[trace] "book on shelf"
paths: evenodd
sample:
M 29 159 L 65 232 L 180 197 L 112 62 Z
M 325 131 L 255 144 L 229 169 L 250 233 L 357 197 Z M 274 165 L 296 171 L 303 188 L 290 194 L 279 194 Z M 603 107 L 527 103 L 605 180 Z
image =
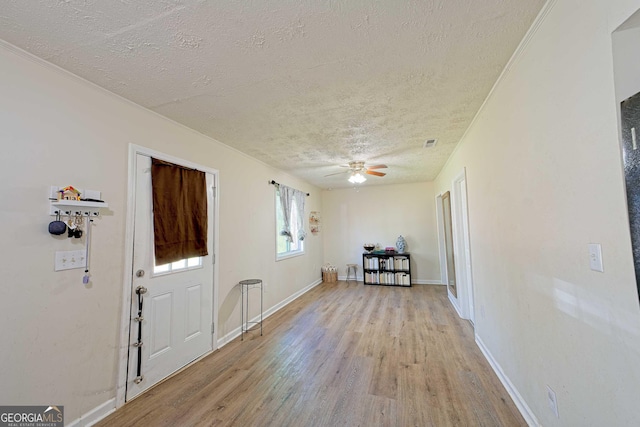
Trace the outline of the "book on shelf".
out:
M 392 253 L 363 253 L 364 280 L 366 284 L 394 286 L 411 286 L 411 274 L 410 257 L 408 253 L 404 254 Z

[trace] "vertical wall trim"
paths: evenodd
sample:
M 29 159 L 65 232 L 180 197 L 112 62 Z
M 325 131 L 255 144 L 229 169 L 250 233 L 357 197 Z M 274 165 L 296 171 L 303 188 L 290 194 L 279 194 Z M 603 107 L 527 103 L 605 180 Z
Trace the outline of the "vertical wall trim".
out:
M 463 168 L 461 172 L 453 178 L 451 185 L 452 217 L 452 226 L 456 276 L 456 285 L 458 290 L 456 299 L 457 305 L 457 309 L 463 318 L 474 321 L 472 314 L 474 312 L 473 289 L 473 283 L 471 267 L 471 255 L 468 216 L 466 186 L 467 181 L 466 174 L 466 168 Z M 465 183 L 464 190 L 461 184 Z
M 440 263 L 441 283 L 447 287 L 448 282 L 447 273 L 447 267 L 445 259 L 446 258 L 446 254 L 444 238 L 444 221 L 442 215 L 442 193 L 435 196 L 436 218 L 438 240 L 439 258 Z
M 135 172 L 136 156 L 139 147 L 130 143 L 129 149 L 127 200 L 127 206 L 125 230 L 125 244 L 124 251 L 125 255 L 121 310 L 120 333 L 118 360 L 118 366 L 116 382 L 116 409 L 124 405 L 126 396 L 127 368 L 129 357 L 129 334 L 131 314 L 130 312 L 131 304 L 131 283 L 133 275 L 132 267 L 133 265 L 133 237 L 134 233 L 135 195 Z

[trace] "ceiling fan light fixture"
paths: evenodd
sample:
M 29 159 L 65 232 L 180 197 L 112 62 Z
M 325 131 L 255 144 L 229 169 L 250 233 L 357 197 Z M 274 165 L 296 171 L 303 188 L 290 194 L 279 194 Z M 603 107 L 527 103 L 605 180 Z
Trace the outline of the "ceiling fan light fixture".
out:
M 366 181 L 366 179 L 363 175 L 358 172 L 353 174 L 352 174 L 348 180 L 351 183 L 358 183 L 358 184 L 362 183 Z

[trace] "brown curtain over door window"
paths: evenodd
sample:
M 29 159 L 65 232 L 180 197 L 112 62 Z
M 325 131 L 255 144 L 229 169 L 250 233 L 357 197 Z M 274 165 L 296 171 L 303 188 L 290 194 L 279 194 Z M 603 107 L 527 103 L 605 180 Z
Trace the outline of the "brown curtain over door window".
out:
M 207 204 L 206 177 L 204 172 L 183 167 L 175 164 L 152 158 L 152 180 L 155 260 L 157 266 L 187 258 L 207 255 Z

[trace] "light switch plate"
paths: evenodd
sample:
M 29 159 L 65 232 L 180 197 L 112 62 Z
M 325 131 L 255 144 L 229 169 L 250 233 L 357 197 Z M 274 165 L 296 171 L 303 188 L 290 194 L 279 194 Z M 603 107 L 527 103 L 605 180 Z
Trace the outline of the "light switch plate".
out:
M 603 267 L 602 255 L 601 248 L 601 244 L 589 244 L 589 258 L 590 266 L 591 270 L 600 272 L 604 272 Z
M 86 267 L 86 263 L 85 250 L 67 251 L 56 251 L 55 256 L 55 271 L 59 271 L 71 269 L 84 268 Z

